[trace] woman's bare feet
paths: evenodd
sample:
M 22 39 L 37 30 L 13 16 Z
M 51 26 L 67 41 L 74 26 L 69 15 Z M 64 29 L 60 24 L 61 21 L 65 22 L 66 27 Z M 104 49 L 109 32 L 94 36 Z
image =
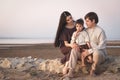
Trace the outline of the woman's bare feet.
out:
M 63 73 L 62 71 L 63 75 L 64 75 L 68 73 L 68 69 L 69 68 L 65 67 L 63 69 Z
M 64 67 L 63 70 L 63 75 L 67 74 L 68 72 L 68 62 L 66 62 Z
M 66 76 L 72 78 L 73 76 L 73 69 L 69 69 L 68 74 L 67 72 Z
M 73 74 L 73 69 L 69 69 L 67 74 L 66 74 L 59 80 L 69 80 L 69 79 L 74 77 Z

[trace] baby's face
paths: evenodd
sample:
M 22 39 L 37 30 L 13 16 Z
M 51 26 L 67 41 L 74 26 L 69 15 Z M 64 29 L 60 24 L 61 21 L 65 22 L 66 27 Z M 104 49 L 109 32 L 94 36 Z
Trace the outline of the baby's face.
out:
M 77 23 L 76 25 L 76 29 L 78 33 L 79 32 L 83 30 L 83 26 L 82 25 Z

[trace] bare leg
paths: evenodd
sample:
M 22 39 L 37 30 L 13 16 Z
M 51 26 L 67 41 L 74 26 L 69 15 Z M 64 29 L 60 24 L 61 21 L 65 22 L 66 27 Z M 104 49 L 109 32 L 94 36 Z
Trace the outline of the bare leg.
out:
M 88 55 L 90 56 L 87 56 L 87 62 L 92 63 L 93 62 L 92 57 L 92 55 Z
M 63 75 L 67 74 L 68 72 L 68 62 L 66 62 L 64 67 L 63 70 Z
M 81 59 L 82 65 L 81 63 L 82 68 L 82 72 L 85 74 L 89 74 L 88 73 L 85 63 L 85 58 L 81 53 Z
M 96 50 L 95 52 L 94 50 L 93 57 L 93 62 L 91 68 L 90 75 L 94 75 L 95 73 L 96 67 L 100 65 L 100 63 L 104 62 L 106 58 L 104 54 L 104 51 L 100 50 Z
M 84 61 L 85 59 L 85 58 L 81 53 L 81 62 L 82 62 L 81 66 L 86 66 Z

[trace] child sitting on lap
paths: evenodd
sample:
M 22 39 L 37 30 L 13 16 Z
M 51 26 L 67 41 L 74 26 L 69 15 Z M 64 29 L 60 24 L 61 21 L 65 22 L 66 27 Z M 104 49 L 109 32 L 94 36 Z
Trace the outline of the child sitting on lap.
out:
M 81 55 L 80 55 L 82 63 L 82 67 L 85 67 L 86 66 L 84 61 L 85 61 L 86 58 L 88 62 L 92 63 L 92 55 L 88 55 L 87 57 L 82 55 L 82 52 L 84 52 L 84 49 L 90 49 L 91 48 L 89 40 L 89 37 L 86 31 L 85 30 L 84 25 L 83 27 L 84 23 L 83 19 L 78 19 L 76 22 L 75 27 L 76 25 L 76 31 L 73 33 L 71 41 L 71 44 L 75 44 L 74 43 L 78 44 Z M 89 73 L 85 71 L 84 71 L 82 72 Z

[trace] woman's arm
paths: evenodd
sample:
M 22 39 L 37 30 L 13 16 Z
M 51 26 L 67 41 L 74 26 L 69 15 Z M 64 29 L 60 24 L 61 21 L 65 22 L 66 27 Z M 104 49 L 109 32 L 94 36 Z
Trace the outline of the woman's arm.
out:
M 68 41 L 64 41 L 64 43 L 66 47 L 77 48 L 79 46 L 75 43 L 72 44 L 68 43 Z

